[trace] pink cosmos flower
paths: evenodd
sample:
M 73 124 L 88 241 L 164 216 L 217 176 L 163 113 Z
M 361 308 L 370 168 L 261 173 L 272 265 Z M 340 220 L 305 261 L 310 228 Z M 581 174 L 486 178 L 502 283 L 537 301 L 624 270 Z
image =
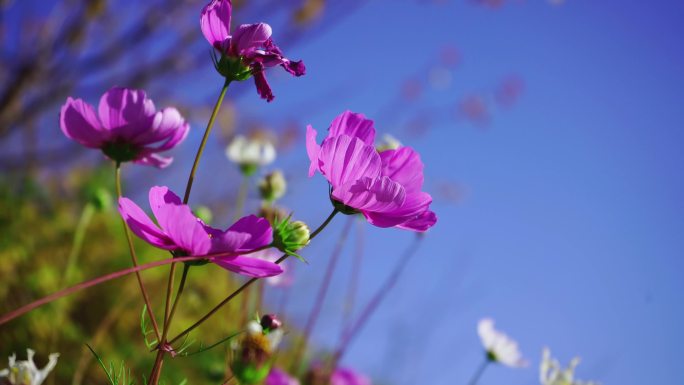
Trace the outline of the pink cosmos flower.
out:
M 264 382 L 264 385 L 298 385 L 301 383 L 297 379 L 290 376 L 284 371 L 277 368 L 272 368 Z
M 281 65 L 287 72 L 295 76 L 301 76 L 305 74 L 305 66 L 302 61 L 292 61 L 286 58 L 280 49 L 276 46 L 271 38 L 272 30 L 270 26 L 265 23 L 245 24 L 241 25 L 230 36 L 230 27 L 232 7 L 230 0 L 213 0 L 203 8 L 200 19 L 201 29 L 207 41 L 225 57 L 236 59 L 240 65 L 248 68 L 250 73 L 254 76 L 255 83 L 260 96 L 270 102 L 274 97 L 264 73 L 265 68 Z M 240 81 L 247 78 L 235 77 Z
M 338 368 L 332 375 L 330 381 L 330 385 L 371 385 L 370 379 L 364 375 L 347 368 Z
M 158 225 L 149 218 L 140 207 L 126 197 L 119 198 L 119 211 L 133 233 L 153 246 L 173 252 L 178 255 L 199 256 L 222 253 L 230 254 L 206 259 L 228 270 L 251 277 L 270 277 L 281 273 L 282 269 L 275 263 L 241 254 L 270 245 L 272 238 L 271 224 L 265 219 L 251 215 L 242 218 L 225 231 L 212 228 L 206 225 L 191 212 L 189 206 L 181 203 L 181 199 L 166 187 L 154 186 L 149 193 L 149 201 Z
M 159 156 L 159 152 L 170 150 L 184 140 L 188 133 L 189 126 L 176 109 L 171 107 L 156 111 L 154 103 L 146 97 L 145 91 L 118 87 L 113 87 L 100 98 L 97 116 L 94 107 L 80 99 L 67 98 L 66 103 L 62 106 L 60 116 L 60 126 L 64 134 L 69 138 L 87 147 L 101 149 L 106 156 L 118 162 L 132 161 L 136 163 L 164 168 L 171 163 L 172 158 Z
M 366 119 L 364 115 L 346 111 L 333 120 L 329 128 L 328 135 L 319 146 L 316 142 L 317 132 L 311 126 L 307 127 L 306 142 L 307 152 L 311 162 L 308 176 L 312 176 L 317 171 L 321 172 L 331 185 L 330 195 L 334 205 L 343 213 L 349 214 L 361 212 L 371 224 L 380 227 L 396 227 L 421 232 L 425 231 L 434 225 L 437 219 L 435 213 L 428 209 L 433 199 L 430 195 L 421 191 L 424 179 L 423 172 L 423 165 L 418 154 L 408 146 L 378 152 L 374 146 L 375 132 L 373 121 Z

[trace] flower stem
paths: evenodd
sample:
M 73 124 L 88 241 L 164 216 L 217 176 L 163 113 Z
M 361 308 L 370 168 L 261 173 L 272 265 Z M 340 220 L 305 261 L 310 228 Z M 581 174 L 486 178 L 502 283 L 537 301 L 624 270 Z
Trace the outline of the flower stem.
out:
M 153 312 L 150 300 L 141 277 L 140 273 L 136 270 L 136 277 L 139 284 L 148 315 L 150 318 L 157 340 L 159 341 L 160 335 L 159 328 Z M 122 216 L 122 222 L 133 266 L 138 267 L 138 261 L 133 242 L 128 226 Z M 121 163 L 116 161 L 115 172 L 115 180 L 117 197 L 122 198 L 121 175 Z
M 169 341 L 169 344 L 172 344 L 189 333 L 208 319 L 222 307 L 228 303 L 245 289 L 253 284 L 259 278 L 252 278 L 245 283 L 228 296 L 205 315 L 192 325 Z M 311 240 L 317 236 L 331 221 L 339 211 L 336 208 L 331 213 L 319 227 L 310 234 L 309 240 Z M 286 260 L 289 256 L 288 254 L 284 254 L 274 263 L 279 264 Z
M 206 128 L 201 142 L 194 160 L 187 183 L 183 201 L 184 205 L 188 203 L 190 195 L 196 172 L 210 133 L 221 106 L 230 82 L 227 78 L 222 88 L 218 99 L 214 107 Z
M 0 325 L 12 320 L 36 308 L 76 292 L 132 273 L 137 273 L 145 270 L 164 265 L 178 262 L 195 261 L 201 260 L 206 258 L 206 256 L 194 256 L 192 257 L 183 257 L 171 258 L 140 265 L 115 272 L 86 281 L 64 289 L 44 297 L 5 314 L 0 317 Z
M 485 359 L 479 366 L 471 379 L 468 384 L 471 385 L 476 385 L 478 382 L 480 378 L 491 361 L 489 359 Z
M 317 294 L 315 301 L 304 328 L 302 337 L 298 344 L 294 354 L 292 372 L 297 373 L 302 366 L 301 361 L 306 345 L 318 319 L 334 273 L 340 255 L 350 229 L 354 221 L 354 217 L 350 215 L 339 237 L 331 256 L 324 276 Z
M 396 267 L 380 288 L 366 306 L 357 320 L 353 323 L 345 331 L 342 337 L 338 348 L 333 356 L 333 364 L 335 367 L 337 363 L 341 359 L 350 343 L 353 339 L 358 334 L 370 317 L 377 309 L 382 301 L 393 288 L 396 284 L 403 271 L 412 257 L 415 255 L 423 236 L 418 235 L 397 262 Z

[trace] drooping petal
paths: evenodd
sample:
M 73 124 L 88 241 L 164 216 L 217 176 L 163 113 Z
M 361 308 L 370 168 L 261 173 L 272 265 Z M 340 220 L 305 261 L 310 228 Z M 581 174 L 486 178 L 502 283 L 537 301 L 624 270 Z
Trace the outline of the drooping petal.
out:
M 311 125 L 307 125 L 306 138 L 306 144 L 307 154 L 309 158 L 310 162 L 308 177 L 312 177 L 317 169 L 319 170 L 318 162 L 318 158 L 321 148 L 321 146 L 316 142 L 317 132 Z
M 124 197 L 119 197 L 119 211 L 125 221 L 128 225 L 132 232 L 145 241 L 157 247 L 168 250 L 173 250 L 177 248 L 175 242 L 167 235 L 158 228 L 139 206 L 129 199 Z
M 334 189 L 332 194 L 335 199 L 351 207 L 363 212 L 367 211 L 385 213 L 394 213 L 402 207 L 406 198 L 406 193 L 403 187 L 398 183 L 385 176 L 374 178 L 364 177 L 358 180 L 349 182 Z M 399 222 L 380 227 L 390 227 L 395 225 Z
M 224 268 L 239 274 L 258 278 L 271 277 L 282 273 L 282 268 L 278 265 L 272 262 L 252 257 L 248 255 L 240 255 L 233 257 L 220 257 L 212 258 L 211 261 Z
M 255 48 L 263 47 L 270 38 L 272 34 L 272 28 L 267 23 L 256 23 L 254 24 L 241 24 L 235 31 L 231 40 L 231 51 L 237 55 L 244 55 L 243 51 L 249 50 Z
M 388 150 L 384 151 L 379 154 L 382 161 L 382 174 L 387 176 L 401 184 L 406 189 L 408 193 L 417 192 L 421 190 L 424 181 L 423 164 L 418 153 L 409 147 L 402 147 L 395 150 Z
M 368 145 L 374 146 L 375 136 L 374 122 L 371 120 L 366 118 L 363 114 L 351 112 L 347 110 L 335 118 L 330 125 L 328 137 L 343 135 L 347 135 L 352 137 L 356 137 Z
M 403 203 L 400 207 L 389 210 L 368 210 L 363 212 L 365 216 L 370 223 L 379 227 L 388 227 L 400 225 L 415 220 L 426 211 L 433 200 L 429 194 L 421 192 L 407 194 Z
M 170 220 L 174 220 L 174 218 L 167 217 L 168 212 L 160 209 L 162 207 L 168 205 L 181 205 L 182 203 L 180 198 L 166 186 L 154 186 L 149 191 L 148 195 L 150 206 L 157 221 L 162 229 L 166 229 Z
M 190 209 L 187 205 L 178 205 L 169 204 L 158 207 L 159 215 L 167 221 L 163 225 L 165 231 L 178 247 L 180 249 L 192 256 L 199 256 L 208 254 L 211 248 L 211 240 L 204 227 L 200 221 L 193 215 Z
M 207 41 L 215 48 L 223 52 L 228 49 L 227 44 L 230 38 L 230 27 L 232 7 L 230 0 L 213 0 L 201 10 L 200 23 L 202 32 Z
M 148 131 L 153 121 L 155 113 L 155 107 L 153 102 L 147 98 L 144 91 L 119 87 L 114 87 L 109 90 L 101 97 L 98 109 L 99 116 L 103 126 L 111 131 L 111 139 L 116 139 L 130 141 L 143 132 Z
M 358 138 L 344 135 L 334 137 L 330 137 L 325 140 L 321 146 L 319 154 L 319 169 L 326 178 L 332 185 L 333 189 L 346 183 L 357 181 L 363 177 L 367 177 L 373 179 L 380 175 L 381 167 L 381 160 L 375 149 L 372 145 L 368 145 Z
M 225 232 L 212 238 L 213 245 L 212 248 L 212 253 L 227 252 L 234 252 L 238 253 L 251 251 L 266 246 L 270 244 L 272 240 L 272 229 L 270 223 L 264 218 L 258 217 L 254 215 L 250 215 L 242 218 L 236 222 Z
M 430 228 L 435 225 L 437 221 L 437 217 L 435 213 L 431 210 L 427 210 L 415 218 L 411 220 L 402 223 L 397 227 L 404 229 L 418 232 L 422 232 L 426 231 Z
M 164 157 L 152 152 L 147 152 L 143 150 L 134 161 L 134 163 L 144 165 L 151 166 L 159 168 L 164 168 L 168 166 L 172 163 L 173 159 L 172 157 Z
M 253 76 L 257 90 L 257 91 L 261 98 L 267 100 L 267 102 L 271 102 L 274 98 L 271 88 L 266 79 L 265 74 L 263 67 L 260 63 L 255 63 L 253 66 Z
M 73 99 L 69 97 L 61 109 L 60 118 L 60 127 L 64 134 L 69 138 L 87 147 L 94 148 L 100 148 L 108 138 L 108 132 L 102 128 L 98 120 L 93 107 L 80 99 Z

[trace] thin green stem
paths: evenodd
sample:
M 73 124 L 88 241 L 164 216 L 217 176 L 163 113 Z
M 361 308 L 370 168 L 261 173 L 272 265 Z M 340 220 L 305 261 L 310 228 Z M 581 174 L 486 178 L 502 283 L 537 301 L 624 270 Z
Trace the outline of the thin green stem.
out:
M 331 256 L 312 308 L 304 328 L 302 337 L 295 350 L 294 355 L 292 372 L 296 374 L 302 366 L 301 359 L 311 334 L 317 322 L 319 316 L 333 276 L 340 255 L 350 229 L 354 221 L 355 217 L 349 217 L 338 239 Z
M 244 209 L 245 204 L 249 187 L 249 176 L 243 174 L 235 204 L 235 210 L 233 219 L 234 221 L 240 218 Z
M 183 292 L 190 266 L 191 265 L 185 264 L 183 269 L 181 278 L 176 296 L 167 321 L 167 327 L 163 330 L 162 340 L 165 340 L 168 335 L 169 326 L 171 323 L 176 311 L 179 300 Z
M 140 273 L 136 271 L 136 277 L 139 284 L 148 315 L 150 318 L 157 339 L 159 342 L 160 335 L 159 328 L 153 312 L 150 300 L 141 277 Z M 122 216 L 122 222 L 133 266 L 136 267 L 139 265 L 133 242 L 127 223 Z M 120 162 L 116 162 L 115 171 L 115 180 L 117 197 L 122 198 L 121 175 L 121 166 Z
M 168 342 L 172 344 L 189 333 L 208 319 L 220 309 L 247 288 L 259 279 L 257 278 L 251 278 L 222 301 L 196 322 Z M 335 208 L 322 224 L 310 234 L 309 240 L 311 240 L 317 236 L 332 220 L 339 211 Z M 279 264 L 286 260 L 289 256 L 288 254 L 284 254 L 274 263 Z
M 71 249 L 67 259 L 67 262 L 64 271 L 64 273 L 60 287 L 66 286 L 69 282 L 82 248 L 85 238 L 86 231 L 90 223 L 95 212 L 95 206 L 89 201 L 84 208 L 74 233 L 73 241 Z
M 184 205 L 188 203 L 190 195 L 196 172 L 210 133 L 221 106 L 230 82 L 227 78 L 222 88 L 218 99 L 214 107 L 206 128 L 201 142 L 194 160 L 187 183 L 183 201 Z
M 485 359 L 479 366 L 471 379 L 468 384 L 471 385 L 476 385 L 487 367 L 491 361 L 489 359 Z

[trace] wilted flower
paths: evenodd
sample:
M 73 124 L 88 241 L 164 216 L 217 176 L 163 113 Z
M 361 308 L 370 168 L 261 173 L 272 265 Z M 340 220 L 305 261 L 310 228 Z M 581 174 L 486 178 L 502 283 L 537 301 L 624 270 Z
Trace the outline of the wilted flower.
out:
M 277 170 L 266 175 L 259 183 L 259 189 L 261 196 L 264 201 L 271 202 L 281 198 L 285 193 L 287 188 L 287 184 L 282 172 Z
M 366 119 L 364 115 L 346 111 L 333 120 L 329 128 L 328 134 L 320 146 L 316 142 L 317 132 L 311 126 L 307 127 L 306 142 L 308 155 L 311 161 L 309 177 L 319 170 L 331 185 L 331 199 L 335 207 L 345 214 L 362 213 L 370 223 L 379 227 L 397 227 L 420 232 L 425 231 L 434 225 L 437 219 L 435 213 L 428 209 L 433 199 L 430 195 L 421 191 L 424 179 L 423 172 L 423 165 L 418 154 L 408 146 L 393 150 L 386 150 L 379 153 L 374 146 L 375 132 L 372 120 Z
M 245 80 L 253 75 L 259 96 L 270 102 L 274 97 L 263 72 L 266 68 L 280 65 L 288 72 L 295 76 L 305 75 L 305 67 L 302 61 L 291 61 L 285 57 L 280 49 L 276 46 L 271 38 L 272 30 L 267 23 L 246 24 L 240 25 L 231 37 L 230 30 L 232 7 L 230 0 L 213 0 L 202 9 L 200 21 L 202 32 L 209 43 L 221 53 L 221 59 L 216 62 L 217 69 L 222 75 L 231 80 Z
M 505 334 L 495 329 L 493 320 L 489 318 L 484 318 L 479 321 L 478 326 L 478 334 L 487 353 L 487 358 L 491 361 L 500 363 L 510 367 L 524 367 L 529 364 L 522 356 L 521 352 L 519 351 L 517 343 Z
M 167 167 L 172 161 L 172 157 L 162 157 L 157 153 L 169 150 L 184 140 L 188 133 L 189 126 L 176 109 L 171 107 L 156 111 L 154 104 L 142 90 L 113 87 L 100 98 L 97 116 L 94 107 L 80 99 L 67 98 L 66 103 L 62 106 L 60 116 L 60 126 L 64 134 L 71 139 L 87 147 L 101 149 L 105 155 L 117 162 L 135 161 L 135 163 L 160 167 Z
M 291 217 L 288 217 L 282 220 L 276 219 L 274 226 L 273 246 L 278 249 L 286 253 L 294 255 L 296 251 L 308 245 L 310 238 L 310 229 L 303 221 L 290 221 Z
M 295 378 L 290 376 L 284 371 L 280 369 L 276 368 L 272 368 L 269 373 L 264 382 L 264 385 L 300 385 L 300 381 Z
M 552 359 L 548 348 L 544 348 L 543 351 L 542 361 L 540 365 L 540 383 L 543 385 L 598 385 L 594 382 L 586 382 L 574 379 L 574 370 L 580 361 L 579 357 L 573 358 L 566 369 L 562 370 L 560 364 L 557 359 Z
M 248 138 L 238 134 L 230 143 L 226 149 L 226 156 L 233 162 L 239 165 L 243 173 L 247 175 L 251 175 L 256 171 L 258 167 L 263 167 L 275 161 L 276 153 L 274 145 L 269 141 L 260 137 L 252 138 Z
M 265 219 L 252 215 L 241 218 L 224 232 L 206 225 L 193 214 L 188 205 L 182 204 L 179 197 L 166 187 L 154 186 L 149 193 L 150 206 L 157 220 L 158 226 L 147 216 L 141 208 L 128 198 L 123 197 L 119 198 L 119 210 L 132 232 L 153 246 L 170 251 L 179 256 L 201 256 L 211 254 L 228 253 L 228 255 L 207 258 L 208 260 L 230 271 L 253 277 L 266 277 L 279 274 L 283 271 L 277 264 L 247 255 L 238 255 L 270 245 L 272 238 L 271 224 Z
M 12 354 L 9 358 L 9 368 L 0 371 L 0 379 L 6 378 L 10 385 L 38 385 L 42 384 L 50 372 L 54 369 L 57 364 L 59 353 L 53 353 L 49 355 L 49 363 L 42 369 L 38 369 L 33 360 L 35 353 L 32 349 L 27 349 L 27 360 L 23 361 L 16 361 L 16 354 Z
M 280 321 L 272 315 L 268 315 L 263 317 L 260 322 L 254 321 L 250 321 L 247 325 L 245 334 L 238 343 L 233 346 L 234 351 L 234 355 L 231 367 L 235 376 L 241 384 L 257 384 L 264 380 L 269 373 L 273 360 L 273 356 L 283 336 Z

